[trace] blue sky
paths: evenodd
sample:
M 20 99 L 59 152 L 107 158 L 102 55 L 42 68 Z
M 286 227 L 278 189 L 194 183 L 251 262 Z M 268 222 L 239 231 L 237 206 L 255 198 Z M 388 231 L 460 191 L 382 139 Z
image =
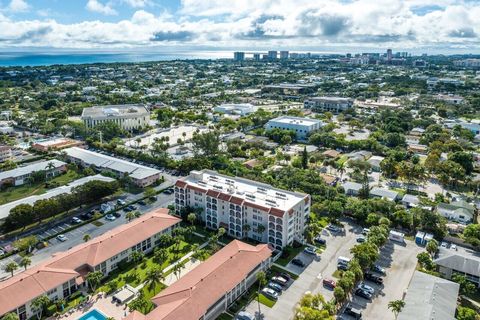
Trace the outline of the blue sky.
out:
M 291 50 L 346 51 L 392 48 L 400 50 L 427 50 L 435 52 L 479 52 L 480 18 L 480 0 L 281 0 L 0 0 L 0 48 L 8 49 L 17 48 L 95 49 L 194 48 L 206 47 L 219 49 L 234 48 L 278 48 Z

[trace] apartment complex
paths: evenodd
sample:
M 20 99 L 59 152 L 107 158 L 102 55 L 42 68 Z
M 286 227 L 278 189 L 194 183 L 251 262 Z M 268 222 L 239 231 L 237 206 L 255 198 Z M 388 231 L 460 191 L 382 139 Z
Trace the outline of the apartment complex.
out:
M 57 160 L 46 160 L 10 170 L 6 171 L 0 173 L 0 186 L 6 183 L 10 183 L 11 185 L 18 186 L 25 184 L 29 178 L 34 172 L 45 171 L 46 176 L 53 177 L 63 173 L 67 171 L 67 163 Z
M 256 281 L 256 274 L 270 266 L 271 255 L 272 251 L 265 245 L 253 246 L 240 241 L 234 240 L 212 256 L 167 288 L 161 291 L 157 296 L 153 297 L 152 301 L 157 307 L 145 316 L 136 310 L 125 319 L 130 320 L 214 320 L 221 314 L 237 299 L 246 292 L 249 287 Z
M 290 130 L 295 131 L 297 140 L 306 140 L 309 133 L 315 130 L 319 129 L 323 126 L 323 122 L 317 119 L 304 118 L 298 117 L 286 116 L 282 116 L 274 119 L 269 120 L 265 126 L 265 129 L 268 130 L 277 129 Z
M 0 145 L 0 163 L 8 160 L 12 160 L 13 158 L 12 150 L 11 147 L 4 145 Z
M 116 124 L 121 128 L 128 131 L 140 129 L 145 127 L 149 124 L 150 118 L 150 113 L 144 105 L 128 105 L 120 105 L 98 106 L 83 109 L 81 118 L 86 126 L 86 127 L 91 128 L 102 123 L 108 122 L 112 122 Z
M 71 147 L 79 146 L 83 146 L 85 143 L 82 141 L 65 138 L 57 138 L 45 141 L 41 141 L 33 143 L 31 147 L 36 150 L 38 151 L 45 152 L 53 150 L 60 150 Z
M 295 241 L 303 242 L 303 233 L 310 211 L 310 195 L 277 189 L 269 185 L 242 178 L 225 176 L 210 170 L 192 171 L 189 176 L 176 182 L 175 187 L 175 208 L 178 213 L 187 208 L 203 208 L 200 218 L 208 228 L 215 229 L 221 227 L 225 228 L 230 236 L 241 239 L 246 237 L 269 244 L 276 248 L 281 249 Z
M 327 97 L 325 96 L 321 97 L 314 97 L 304 100 L 304 109 L 310 109 L 317 112 L 328 112 L 337 113 L 348 110 L 353 107 L 354 100 L 350 98 L 334 97 Z
M 123 177 L 128 176 L 134 184 L 140 187 L 146 187 L 154 183 L 160 179 L 160 171 L 158 170 L 141 165 L 102 154 L 77 147 L 73 147 L 64 150 L 68 160 L 84 167 L 93 167 L 98 171 L 112 172 L 119 177 Z
M 157 244 L 162 234 L 170 233 L 179 224 L 181 220 L 168 214 L 168 209 L 161 208 L 146 214 L 130 223 L 118 227 L 94 239 L 61 253 L 56 254 L 50 259 L 10 278 L 0 283 L 0 316 L 10 312 L 17 313 L 21 320 L 30 318 L 36 314 L 30 303 L 37 297 L 46 295 L 53 301 L 67 297 L 79 289 L 88 285 L 86 279 L 89 272 L 100 271 L 106 276 L 117 267 L 120 262 L 130 260 L 131 253 L 137 251 L 149 254 Z

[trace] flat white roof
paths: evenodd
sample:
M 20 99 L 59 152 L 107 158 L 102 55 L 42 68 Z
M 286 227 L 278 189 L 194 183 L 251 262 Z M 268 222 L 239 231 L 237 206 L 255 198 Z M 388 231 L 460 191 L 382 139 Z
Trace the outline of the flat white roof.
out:
M 284 116 L 273 119 L 272 118 L 269 122 L 275 123 L 279 123 L 296 125 L 307 126 L 311 126 L 317 124 L 322 123 L 322 121 L 315 119 L 296 117 Z
M 231 195 L 262 206 L 277 208 L 284 210 L 288 210 L 300 202 L 304 200 L 307 194 L 298 193 L 275 188 L 270 185 L 242 178 L 226 176 L 210 170 L 204 170 L 200 171 L 191 171 L 190 175 L 183 180 L 190 185 L 209 190 L 212 190 Z
M 116 180 L 111 178 L 100 175 L 93 176 L 89 176 L 81 178 L 70 183 L 70 184 L 52 189 L 47 192 L 43 194 L 31 196 L 11 202 L 5 204 L 0 206 L 0 219 L 3 219 L 7 217 L 11 209 L 21 204 L 28 204 L 33 205 L 36 201 L 44 199 L 49 199 L 55 196 L 65 193 L 71 192 L 72 188 L 82 185 L 90 181 L 95 181 L 93 180 L 110 182 Z

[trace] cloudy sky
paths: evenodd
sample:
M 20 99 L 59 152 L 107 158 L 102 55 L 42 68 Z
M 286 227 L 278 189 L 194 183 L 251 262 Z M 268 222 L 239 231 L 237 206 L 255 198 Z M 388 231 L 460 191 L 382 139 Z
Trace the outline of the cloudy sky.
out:
M 420 50 L 440 52 L 480 52 L 480 0 L 253 0 L 0 0 L 0 49 L 21 48 L 114 49 L 127 48 L 179 48 L 258 49 L 273 48 L 292 50 L 334 51 L 341 52 L 370 48 L 382 52 L 387 46 L 399 50 Z

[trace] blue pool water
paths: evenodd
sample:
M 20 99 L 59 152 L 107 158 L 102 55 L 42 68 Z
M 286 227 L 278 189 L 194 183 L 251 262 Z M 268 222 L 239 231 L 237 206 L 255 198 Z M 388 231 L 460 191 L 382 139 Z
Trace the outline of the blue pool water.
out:
M 105 320 L 108 318 L 105 316 L 97 310 L 95 309 L 91 311 L 84 315 L 80 318 L 77 320 Z

